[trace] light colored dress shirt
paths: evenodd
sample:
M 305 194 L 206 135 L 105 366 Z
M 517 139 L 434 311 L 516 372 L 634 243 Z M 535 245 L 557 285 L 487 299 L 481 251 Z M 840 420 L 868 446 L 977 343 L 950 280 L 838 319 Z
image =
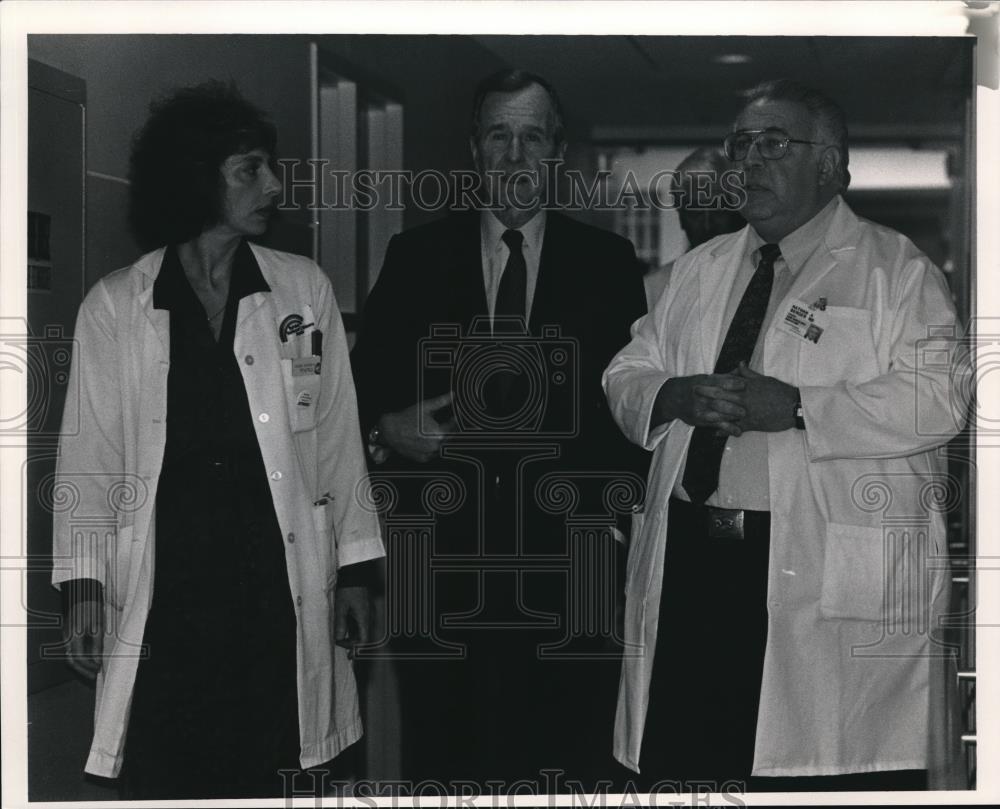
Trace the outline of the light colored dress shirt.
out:
M 730 508 L 770 511 L 767 433 L 760 431 L 751 431 L 727 440 L 721 463 L 718 489 L 705 501 L 709 505 Z M 779 242 L 781 255 L 775 262 L 773 284 L 765 317 L 749 365 L 752 370 L 761 372 L 766 333 L 794 279 L 820 246 L 836 207 L 836 196 L 815 216 Z M 748 249 L 739 273 L 730 293 L 724 323 L 730 324 L 755 271 L 764 241 L 751 227 L 748 242 Z M 682 487 L 683 467 L 675 483 L 674 496 L 686 501 L 691 500 Z
M 493 320 L 496 301 L 503 272 L 506 266 L 510 251 L 502 237 L 508 228 L 490 211 L 483 211 L 480 218 L 482 270 L 491 324 Z M 519 229 L 523 236 L 522 250 L 526 265 L 527 276 L 525 309 L 526 319 L 530 318 L 531 309 L 538 276 L 546 219 L 546 212 L 541 210 Z

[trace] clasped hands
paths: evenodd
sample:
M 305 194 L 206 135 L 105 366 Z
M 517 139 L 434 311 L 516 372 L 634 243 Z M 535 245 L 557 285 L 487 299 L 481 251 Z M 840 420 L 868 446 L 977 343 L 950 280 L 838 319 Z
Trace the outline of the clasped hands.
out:
M 775 432 L 793 428 L 795 424 L 794 407 L 798 399 L 798 389 L 775 378 L 754 372 L 743 362 L 733 372 L 726 374 L 706 374 L 671 378 L 661 387 L 654 405 L 654 425 L 679 418 L 689 425 L 714 427 L 722 434 L 737 436 L 749 431 Z

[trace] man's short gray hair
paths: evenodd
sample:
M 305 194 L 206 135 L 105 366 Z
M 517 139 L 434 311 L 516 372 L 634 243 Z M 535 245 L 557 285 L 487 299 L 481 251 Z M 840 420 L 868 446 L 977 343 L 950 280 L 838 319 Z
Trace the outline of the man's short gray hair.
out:
M 552 136 L 556 144 L 562 143 L 565 138 L 564 112 L 559 98 L 552 84 L 539 75 L 522 69 L 502 69 L 486 77 L 478 84 L 474 94 L 471 132 L 472 138 L 478 138 L 481 132 L 481 111 L 487 95 L 491 93 L 511 93 L 520 91 L 534 85 L 540 86 L 549 96 L 554 120 Z

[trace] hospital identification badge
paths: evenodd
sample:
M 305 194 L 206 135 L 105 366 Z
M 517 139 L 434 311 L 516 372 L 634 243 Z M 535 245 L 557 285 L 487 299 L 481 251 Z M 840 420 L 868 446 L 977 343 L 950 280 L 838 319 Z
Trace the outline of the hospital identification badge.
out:
M 310 357 L 298 358 L 292 360 L 292 377 L 320 375 L 321 371 L 321 357 L 311 356 Z
M 818 302 L 810 305 L 799 299 L 792 300 L 788 308 L 781 314 L 777 329 L 793 336 L 818 344 L 827 326 L 827 314 L 825 310 L 825 300 L 821 298 Z

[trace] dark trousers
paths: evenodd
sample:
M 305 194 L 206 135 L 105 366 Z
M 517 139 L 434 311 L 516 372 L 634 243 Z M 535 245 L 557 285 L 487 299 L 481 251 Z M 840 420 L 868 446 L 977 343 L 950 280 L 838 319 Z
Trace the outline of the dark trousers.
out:
M 799 778 L 751 778 L 757 716 L 767 630 L 766 606 L 770 519 L 767 512 L 746 512 L 744 539 L 709 538 L 702 510 L 672 499 L 665 556 L 658 633 L 647 714 L 637 784 L 646 789 L 660 781 L 710 782 L 720 789 L 727 783 L 737 782 L 750 791 L 926 789 L 926 771 L 913 771 Z
M 472 781 L 482 786 L 501 781 L 498 790 L 511 789 L 516 782 L 529 782 L 523 789 L 540 793 L 564 792 L 572 788 L 568 782 L 580 782 L 582 791 L 590 792 L 599 779 L 612 777 L 616 767 L 609 751 L 619 664 L 616 660 L 588 661 L 552 661 L 537 658 L 536 641 L 500 631 L 491 638 L 476 637 L 467 647 L 467 657 L 453 662 L 401 661 L 397 663 L 401 693 L 404 778 L 413 783 L 433 781 L 454 789 L 459 781 Z
M 426 638 L 395 638 L 392 644 L 400 688 L 403 779 L 412 782 L 503 782 L 503 790 L 526 780 L 539 794 L 567 791 L 567 781 L 578 781 L 587 788 L 618 769 L 611 755 L 615 703 L 620 672 L 620 646 L 598 629 L 568 649 L 554 650 L 574 626 L 587 626 L 585 610 L 596 606 L 599 588 L 613 589 L 616 546 L 611 536 L 569 551 L 565 518 L 534 514 L 519 524 L 515 519 L 520 510 L 517 492 L 488 490 L 482 536 L 475 525 L 438 522 L 434 549 L 439 559 L 484 548 L 481 557 L 467 557 L 466 567 L 435 572 L 407 571 L 398 577 L 424 575 L 434 584 L 428 617 L 437 641 L 461 645 L 461 656 L 450 660 L 416 657 L 412 653 L 426 645 Z M 566 553 L 588 553 L 600 562 L 586 569 L 593 573 L 573 591 Z M 503 479 L 512 481 L 518 457 L 511 454 Z M 487 482 L 496 476 L 492 469 L 482 473 Z M 387 602 L 402 597 L 389 589 Z M 556 561 L 540 564 L 545 555 Z M 582 605 L 571 600 L 574 591 Z M 527 483 L 522 491 L 534 492 Z

